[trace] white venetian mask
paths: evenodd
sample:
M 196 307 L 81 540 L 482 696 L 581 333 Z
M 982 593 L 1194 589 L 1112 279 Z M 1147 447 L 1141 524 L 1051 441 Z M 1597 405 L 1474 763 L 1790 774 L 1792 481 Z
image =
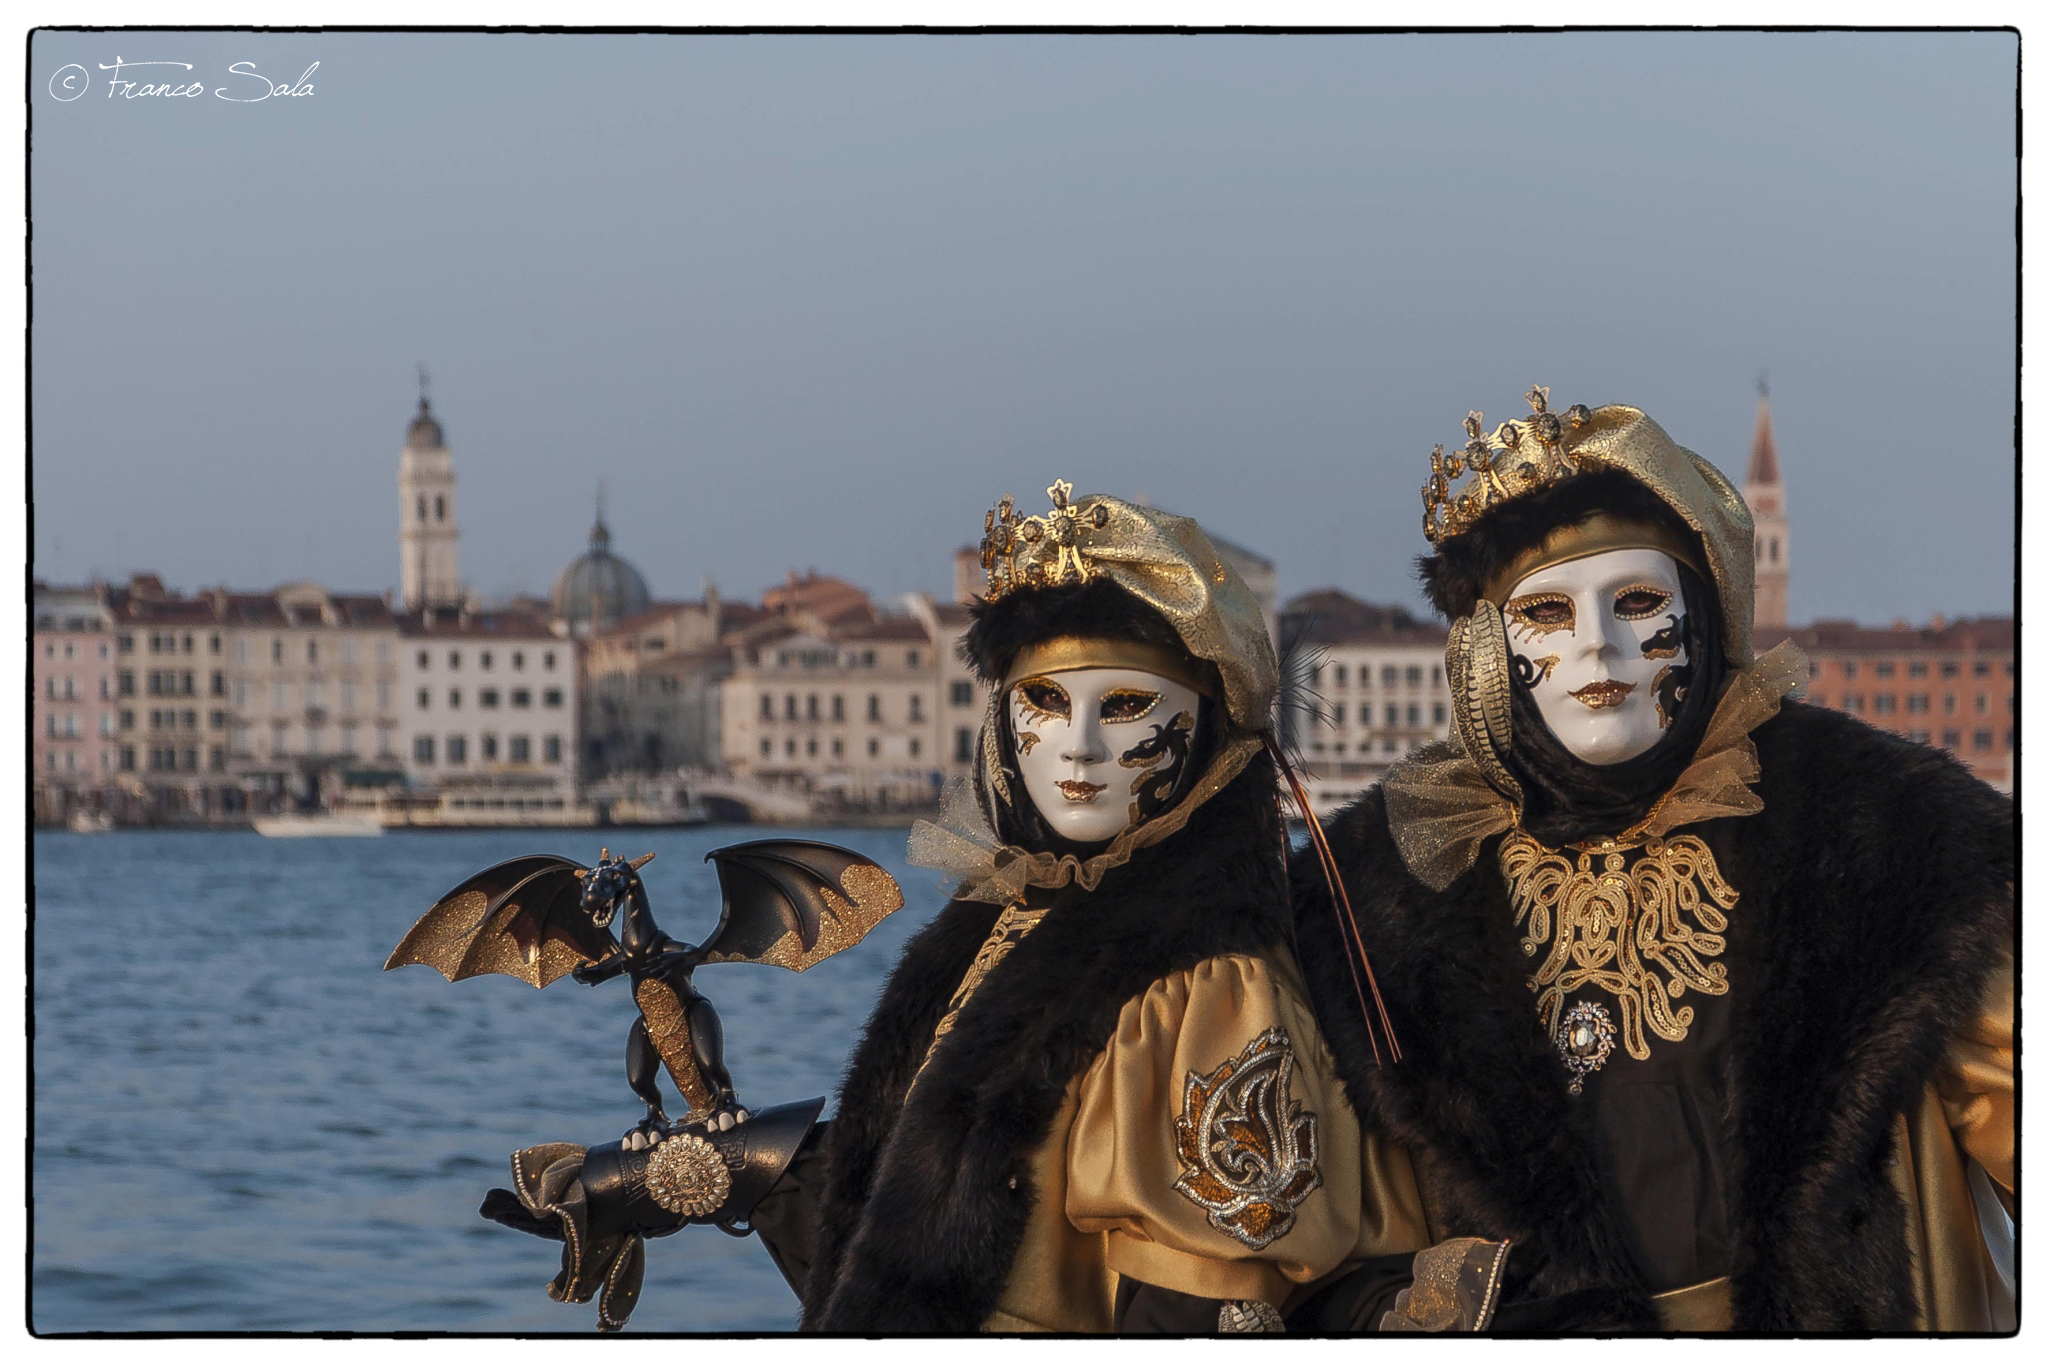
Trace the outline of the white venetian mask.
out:
M 1199 720 L 1199 694 L 1187 685 L 1151 672 L 1134 669 L 1091 667 L 1033 674 L 1013 683 L 1006 698 L 1017 763 L 1027 795 L 1050 827 L 1065 839 L 1083 844 L 1101 843 L 1160 811 L 1183 773 Z
M 1667 553 L 1651 549 L 1616 549 L 1548 566 L 1514 584 L 1503 607 L 1512 667 L 1528 686 L 1541 716 L 1562 745 L 1578 758 L 1600 766 L 1623 762 L 1652 748 L 1675 718 L 1693 671 L 1685 646 L 1685 610 L 1676 563 Z

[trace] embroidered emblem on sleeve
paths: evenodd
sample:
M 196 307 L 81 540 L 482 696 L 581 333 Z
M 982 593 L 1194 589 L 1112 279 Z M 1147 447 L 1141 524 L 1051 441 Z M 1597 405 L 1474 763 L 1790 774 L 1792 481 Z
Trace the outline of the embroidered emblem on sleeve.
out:
M 1173 1189 L 1207 1211 L 1209 1224 L 1253 1250 L 1261 1250 L 1287 1233 L 1295 1223 L 1295 1208 L 1322 1183 L 1317 1164 L 1316 1117 L 1289 1094 L 1294 1055 L 1285 1029 L 1275 1027 L 1256 1037 L 1242 1052 L 1205 1075 L 1187 1074 L 1181 1114 L 1175 1120 L 1176 1149 L 1182 1172 Z
M 1278 1311 L 1270 1305 L 1258 1300 L 1233 1300 L 1224 1302 L 1219 1307 L 1217 1329 L 1218 1335 L 1233 1334 L 1278 1333 L 1285 1331 L 1284 1321 Z

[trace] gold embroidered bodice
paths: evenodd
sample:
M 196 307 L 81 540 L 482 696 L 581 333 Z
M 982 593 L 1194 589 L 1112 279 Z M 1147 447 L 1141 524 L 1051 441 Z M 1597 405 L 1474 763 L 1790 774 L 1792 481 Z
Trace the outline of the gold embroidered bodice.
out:
M 1710 849 L 1695 835 L 1632 837 L 1636 831 L 1612 841 L 1590 841 L 1554 852 L 1518 828 L 1511 830 L 1500 846 L 1499 859 L 1526 956 L 1543 955 L 1529 981 L 1545 1031 L 1555 1036 L 1566 997 L 1588 985 L 1613 997 L 1619 1009 L 1621 1039 L 1630 1056 L 1643 1061 L 1651 1055 L 1646 1031 L 1670 1042 L 1683 1041 L 1695 1015 L 1690 1005 L 1675 1004 L 1689 990 L 1716 996 L 1729 992 L 1727 967 L 1716 960 L 1724 950 L 1728 917 L 1740 896 L 1723 879 Z

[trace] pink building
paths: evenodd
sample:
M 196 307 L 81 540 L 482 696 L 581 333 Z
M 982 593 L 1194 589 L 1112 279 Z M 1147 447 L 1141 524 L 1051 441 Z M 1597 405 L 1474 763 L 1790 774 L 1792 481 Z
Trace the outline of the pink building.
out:
M 40 582 L 34 584 L 31 656 L 33 696 L 32 771 L 37 800 L 46 818 L 61 818 L 71 809 L 101 804 L 96 793 L 118 786 L 120 749 L 116 695 L 117 651 L 102 585 L 54 586 Z

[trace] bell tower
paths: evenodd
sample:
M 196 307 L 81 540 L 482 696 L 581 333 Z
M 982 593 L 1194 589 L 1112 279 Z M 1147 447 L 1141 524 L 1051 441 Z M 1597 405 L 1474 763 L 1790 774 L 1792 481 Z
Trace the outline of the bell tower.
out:
M 1760 379 L 1758 405 L 1751 453 L 1743 494 L 1752 514 L 1755 530 L 1755 624 L 1760 627 L 1783 627 L 1788 624 L 1789 536 L 1785 499 L 1775 445 L 1766 383 Z
M 401 603 L 405 610 L 460 603 L 458 557 L 459 537 L 454 507 L 455 475 L 439 422 L 432 416 L 427 395 L 427 375 L 421 367 L 419 409 L 408 428 L 399 468 L 401 577 Z

